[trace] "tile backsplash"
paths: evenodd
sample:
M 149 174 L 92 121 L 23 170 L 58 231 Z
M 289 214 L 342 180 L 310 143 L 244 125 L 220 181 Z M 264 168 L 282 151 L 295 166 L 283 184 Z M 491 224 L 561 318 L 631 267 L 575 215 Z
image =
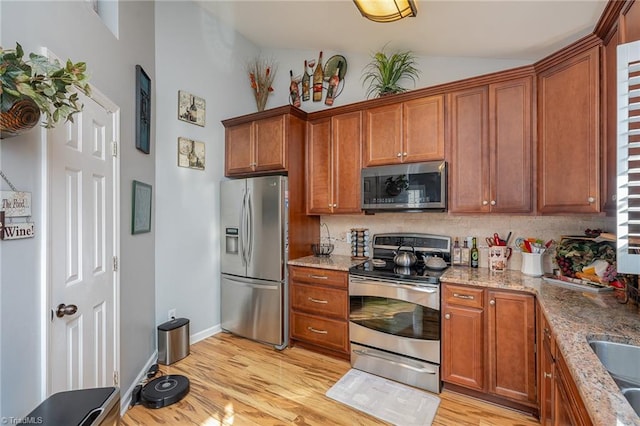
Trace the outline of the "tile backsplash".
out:
M 461 245 L 464 237 L 477 236 L 480 253 L 480 267 L 488 267 L 487 253 L 488 248 L 484 238 L 496 232 L 504 239 L 511 230 L 512 234 L 510 245 L 512 245 L 516 237 L 535 237 L 546 241 L 550 239 L 559 240 L 562 235 L 582 235 L 585 229 L 594 229 L 599 228 L 615 234 L 616 218 L 577 216 L 519 216 L 485 215 L 454 216 L 447 213 L 378 213 L 374 215 L 343 215 L 321 216 L 321 223 L 327 223 L 335 248 L 333 254 L 351 255 L 351 247 L 346 238 L 346 234 L 353 228 L 369 228 L 371 236 L 378 233 L 407 232 L 425 233 L 458 237 Z M 508 264 L 509 269 L 519 270 L 521 266 L 521 253 L 515 250 Z M 552 272 L 550 256 L 544 255 L 545 272 Z M 323 226 L 321 236 L 326 239 L 327 233 Z

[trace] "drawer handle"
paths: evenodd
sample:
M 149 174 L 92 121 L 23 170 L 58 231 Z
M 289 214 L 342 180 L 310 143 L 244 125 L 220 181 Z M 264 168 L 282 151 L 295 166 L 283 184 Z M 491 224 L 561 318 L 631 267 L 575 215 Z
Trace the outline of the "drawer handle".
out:
M 313 297 L 308 297 L 308 300 L 314 303 L 322 304 L 326 304 L 329 302 L 326 300 L 322 300 L 311 298 Z
M 462 299 L 470 300 L 474 300 L 474 296 L 470 295 L 454 293 L 454 297 Z
M 545 378 L 549 378 L 549 379 L 553 377 L 552 373 L 543 372 L 544 379 Z
M 319 330 L 312 328 L 314 327 L 308 326 L 307 329 L 312 332 L 319 334 L 328 334 L 328 331 L 324 330 Z
M 328 279 L 328 276 L 324 276 L 309 274 L 308 276 L 311 278 L 317 279 L 321 279 L 325 280 Z

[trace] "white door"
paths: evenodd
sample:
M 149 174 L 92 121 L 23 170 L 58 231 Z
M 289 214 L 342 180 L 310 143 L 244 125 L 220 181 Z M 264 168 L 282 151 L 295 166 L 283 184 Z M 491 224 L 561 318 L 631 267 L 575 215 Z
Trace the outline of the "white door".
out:
M 48 361 L 49 394 L 66 390 L 117 385 L 116 329 L 117 315 L 117 275 L 115 264 L 117 227 L 116 212 L 117 159 L 112 145 L 118 136 L 118 117 L 113 108 L 106 109 L 91 99 L 81 96 L 84 110 L 74 117 L 74 123 L 67 123 L 47 132 L 49 191 L 49 234 L 48 251 L 49 291 L 48 300 L 51 310 Z

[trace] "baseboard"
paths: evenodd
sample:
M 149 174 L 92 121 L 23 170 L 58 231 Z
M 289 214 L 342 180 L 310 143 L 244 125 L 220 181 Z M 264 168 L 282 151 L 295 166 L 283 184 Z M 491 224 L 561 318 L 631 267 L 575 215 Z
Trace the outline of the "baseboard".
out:
M 194 334 L 190 336 L 190 343 L 191 345 L 221 332 L 222 330 L 220 325 L 215 325 L 217 326 L 214 326 Z
M 121 418 L 130 407 L 131 400 L 133 389 L 145 378 L 150 367 L 157 362 L 158 354 L 157 349 L 148 360 L 145 365 L 140 372 L 125 394 L 121 394 L 121 408 L 120 412 Z

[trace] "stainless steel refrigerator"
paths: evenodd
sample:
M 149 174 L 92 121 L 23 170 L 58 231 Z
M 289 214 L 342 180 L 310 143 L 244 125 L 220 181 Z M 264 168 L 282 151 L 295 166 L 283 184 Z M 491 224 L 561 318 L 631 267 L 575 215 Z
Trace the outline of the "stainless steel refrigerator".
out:
M 288 341 L 288 314 L 286 301 L 288 297 L 286 266 L 287 258 L 288 213 L 287 208 L 287 176 L 270 176 L 253 178 L 221 181 L 221 329 L 254 340 L 273 345 L 278 349 L 286 348 Z

